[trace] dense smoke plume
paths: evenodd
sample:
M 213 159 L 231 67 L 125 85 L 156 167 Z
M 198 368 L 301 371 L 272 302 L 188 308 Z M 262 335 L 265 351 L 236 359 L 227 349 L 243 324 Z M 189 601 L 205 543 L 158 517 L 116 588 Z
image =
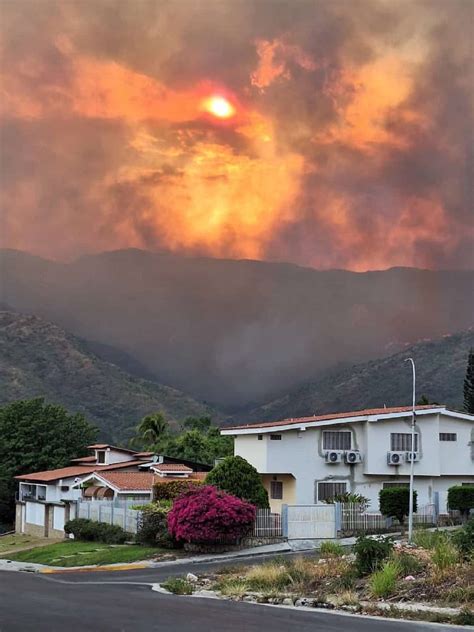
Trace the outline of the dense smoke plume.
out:
M 472 176 L 473 86 L 472 31 L 474 4 L 468 0 L 393 1 L 299 0 L 190 0 L 67 2 L 21 0 L 1 5 L 1 61 L 2 205 L 1 244 L 57 259 L 70 259 L 87 252 L 128 247 L 160 249 L 222 257 L 286 260 L 322 268 L 337 267 L 361 270 L 408 264 L 428 268 L 473 266 Z M 204 106 L 211 97 L 223 100 L 225 110 Z

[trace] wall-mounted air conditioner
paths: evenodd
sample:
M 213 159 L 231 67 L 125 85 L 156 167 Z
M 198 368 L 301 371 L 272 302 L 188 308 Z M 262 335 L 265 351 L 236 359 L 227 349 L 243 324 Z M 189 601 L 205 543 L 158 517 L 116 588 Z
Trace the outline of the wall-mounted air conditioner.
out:
M 405 452 L 399 452 L 391 451 L 387 453 L 387 464 L 390 465 L 398 465 L 402 464 L 405 460 Z
M 349 464 L 361 463 L 362 461 L 362 455 L 359 451 L 355 450 L 349 450 L 345 452 L 345 462 Z
M 340 450 L 330 450 L 326 451 L 325 456 L 326 463 L 332 463 L 330 464 L 338 463 L 342 462 L 344 451 Z
M 407 462 L 411 462 L 412 461 L 416 462 L 419 461 L 420 457 L 419 453 L 417 452 L 413 452 L 409 451 L 411 452 L 406 452 L 406 453 L 405 457 Z

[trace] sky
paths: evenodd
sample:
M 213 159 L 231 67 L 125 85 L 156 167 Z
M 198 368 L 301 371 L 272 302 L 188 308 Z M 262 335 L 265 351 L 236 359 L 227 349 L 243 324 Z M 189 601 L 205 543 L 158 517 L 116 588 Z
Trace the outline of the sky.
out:
M 65 262 L 88 253 L 129 247 L 215 257 L 286 261 L 318 268 L 343 268 L 358 271 L 407 265 L 428 268 L 474 268 L 473 175 L 473 1 L 464 0 L 89 0 L 64 2 L 20 0 L 2 3 L 0 25 L 1 82 L 0 86 L 1 198 L 0 244 Z

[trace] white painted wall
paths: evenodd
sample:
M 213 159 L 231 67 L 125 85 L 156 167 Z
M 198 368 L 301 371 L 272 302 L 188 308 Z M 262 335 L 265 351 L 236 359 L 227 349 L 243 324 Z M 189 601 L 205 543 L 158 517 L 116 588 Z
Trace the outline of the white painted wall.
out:
M 55 505 L 53 509 L 53 528 L 56 530 L 63 530 L 64 526 L 65 518 L 65 508 L 60 506 Z
M 26 512 L 25 517 L 25 522 L 31 524 L 43 526 L 45 522 L 45 505 L 40 503 L 32 502 L 26 502 L 25 509 Z

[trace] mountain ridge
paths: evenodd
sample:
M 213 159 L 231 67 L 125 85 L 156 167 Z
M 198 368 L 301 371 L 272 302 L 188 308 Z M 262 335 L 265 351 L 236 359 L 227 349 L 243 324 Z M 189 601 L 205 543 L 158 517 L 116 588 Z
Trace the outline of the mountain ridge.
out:
M 473 324 L 474 273 L 470 271 L 439 271 L 400 268 L 362 273 L 339 270 L 325 271 L 284 263 L 195 257 L 135 250 L 118 251 L 88 255 L 67 264 L 46 260 L 17 251 L 3 251 L 0 256 L 3 302 L 22 312 L 35 314 L 60 326 L 80 338 L 117 349 L 131 357 L 159 383 L 170 384 L 199 400 L 206 400 L 230 412 L 277 398 L 304 383 L 309 375 L 321 374 L 343 362 L 360 363 L 389 353 L 401 345 L 426 337 L 432 338 L 465 329 Z
M 463 383 L 470 349 L 474 347 L 474 327 L 466 331 L 444 336 L 438 340 L 421 341 L 387 357 L 356 365 L 342 367 L 333 370 L 313 381 L 309 381 L 285 396 L 226 420 L 225 424 L 263 422 L 316 414 L 326 414 L 380 407 L 410 404 L 412 395 L 412 375 L 404 360 L 410 356 L 415 360 L 417 377 L 417 400 L 423 396 L 432 403 L 436 402 L 461 411 L 463 404 Z
M 122 441 L 134 435 L 134 428 L 145 414 L 162 409 L 172 426 L 187 416 L 212 416 L 216 422 L 220 420 L 219 414 L 205 403 L 198 402 L 174 388 L 128 375 L 118 367 L 101 359 L 91 352 L 88 344 L 59 327 L 36 316 L 0 310 L 0 405 L 19 399 L 45 397 L 47 401 L 62 404 L 72 412 L 81 412 L 90 421 L 99 427 L 101 440 Z

